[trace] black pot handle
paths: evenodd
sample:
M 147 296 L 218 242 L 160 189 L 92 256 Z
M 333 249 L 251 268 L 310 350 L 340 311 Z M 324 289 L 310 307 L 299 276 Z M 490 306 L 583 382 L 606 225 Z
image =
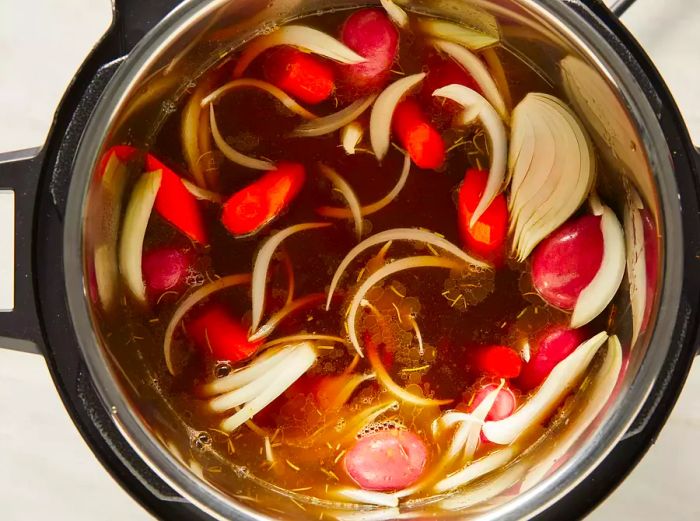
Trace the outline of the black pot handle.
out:
M 609 9 L 618 17 L 624 14 L 630 6 L 634 4 L 636 0 L 614 0 L 609 4 Z
M 3 204 L 14 204 L 14 223 L 2 223 L 9 225 L 9 229 L 0 231 L 3 234 L 14 234 L 14 262 L 9 264 L 5 280 L 0 280 L 0 284 L 9 284 L 13 287 L 14 302 L 5 310 L 0 311 L 0 347 L 21 351 L 40 354 L 43 349 L 43 340 L 37 312 L 32 263 L 32 250 L 34 210 L 39 179 L 41 173 L 44 155 L 43 149 L 33 148 L 0 154 L 0 190 L 6 191 L 7 199 Z
M 127 52 L 133 48 L 151 28 L 159 22 L 171 11 L 185 0 L 113 0 L 113 7 L 114 29 L 119 38 L 122 51 Z

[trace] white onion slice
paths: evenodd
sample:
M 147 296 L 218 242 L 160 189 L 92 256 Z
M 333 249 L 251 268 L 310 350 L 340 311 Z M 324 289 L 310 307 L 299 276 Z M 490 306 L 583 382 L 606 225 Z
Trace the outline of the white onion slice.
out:
M 269 48 L 282 45 L 288 45 L 316 54 L 320 55 L 343 64 L 355 64 L 365 62 L 366 59 L 333 37 L 321 31 L 306 26 L 294 25 L 285 25 L 268 34 L 257 37 L 251 42 L 246 45 L 237 63 L 233 73 L 234 78 L 240 78 L 254 59 Z
M 566 358 L 557 364 L 536 392 L 529 398 L 527 402 L 510 416 L 502 420 L 486 422 L 483 427 L 484 434 L 488 440 L 503 445 L 510 444 L 527 431 L 546 417 L 560 401 L 579 381 L 599 347 L 608 339 L 608 334 L 603 331 L 581 344 Z
M 483 58 L 500 93 L 503 99 L 507 113 L 509 113 L 512 108 L 512 98 L 506 73 L 501 60 L 496 52 L 492 47 L 484 50 L 479 54 Z
M 223 277 L 200 287 L 190 294 L 182 301 L 174 312 L 166 328 L 164 336 L 164 356 L 166 365 L 169 371 L 172 375 L 176 374 L 172 358 L 172 342 L 174 331 L 182 319 L 190 309 L 214 292 L 239 285 L 251 282 L 251 274 L 235 274 Z
M 276 328 L 278 324 L 288 316 L 305 307 L 314 303 L 323 302 L 325 295 L 324 293 L 314 293 L 292 301 L 284 306 L 283 308 L 273 314 L 268 321 L 247 338 L 251 343 L 265 338 L 272 334 Z
M 461 469 L 449 475 L 435 484 L 433 488 L 435 493 L 442 493 L 462 486 L 506 465 L 518 454 L 518 449 L 514 444 L 507 447 L 493 452 L 465 466 Z
M 335 489 L 334 493 L 346 499 L 365 504 L 389 507 L 394 507 L 398 506 L 398 497 L 392 494 L 385 493 L 347 487 L 346 487 Z
M 408 92 L 422 81 L 425 77 L 427 73 L 418 73 L 401 78 L 390 85 L 378 96 L 373 106 L 370 118 L 370 140 L 375 155 L 378 161 L 382 161 L 388 152 L 390 144 L 391 126 L 393 115 L 396 107 L 401 100 Z
M 368 510 L 350 511 L 336 511 L 330 512 L 330 516 L 338 521 L 394 521 L 401 518 L 401 512 L 399 508 L 395 507 L 386 507 L 384 508 Z
M 380 0 L 382 6 L 387 13 L 391 20 L 399 27 L 404 28 L 408 26 L 409 20 L 407 13 L 399 6 L 391 0 Z
M 287 351 L 282 348 L 274 349 L 263 352 L 246 366 L 224 377 L 216 379 L 201 386 L 199 390 L 199 394 L 205 397 L 214 396 L 231 391 L 244 386 L 267 374 L 270 369 L 278 364 L 281 359 L 286 355 Z
M 253 87 L 264 91 L 271 95 L 281 102 L 284 106 L 294 113 L 305 119 L 314 120 L 319 117 L 302 106 L 290 96 L 278 87 L 265 81 L 251 78 L 241 78 L 229 82 L 218 88 L 201 100 L 200 105 L 203 107 L 214 102 L 227 92 L 241 88 L 248 88 Z
M 417 20 L 416 27 L 420 32 L 432 38 L 436 38 L 460 45 L 473 50 L 478 50 L 495 45 L 499 42 L 498 36 L 491 35 L 478 31 L 467 26 L 444 20 L 433 18 L 421 17 Z
M 455 260 L 432 256 L 416 256 L 402 259 L 393 262 L 382 267 L 372 274 L 361 284 L 350 303 L 346 321 L 349 338 L 356 351 L 360 356 L 364 356 L 357 337 L 356 324 L 356 318 L 357 312 L 368 291 L 376 284 L 380 282 L 385 278 L 402 271 L 419 268 L 432 267 L 450 269 L 459 269 L 462 265 Z
M 360 215 L 364 217 L 372 214 L 382 209 L 392 202 L 398 195 L 405 185 L 410 171 L 411 161 L 409 155 L 405 153 L 402 171 L 398 180 L 394 186 L 385 196 L 371 204 L 360 207 Z M 351 211 L 345 208 L 323 206 L 316 209 L 316 212 L 321 216 L 333 218 L 345 218 L 352 217 Z
M 291 335 L 278 338 L 268 341 L 261 346 L 261 349 L 276 346 L 280 344 L 288 344 L 306 340 L 312 340 L 317 342 L 324 341 L 334 343 L 349 344 L 347 340 L 340 337 L 332 335 L 312 334 L 300 333 L 302 334 Z
M 504 120 L 508 120 L 508 114 L 505 102 L 495 82 L 490 73 L 480 58 L 463 46 L 452 42 L 441 40 L 436 40 L 432 42 L 434 47 L 450 56 L 456 62 L 473 78 L 483 93 L 485 97 L 494 108 L 500 117 Z
M 272 257 L 274 253 L 281 243 L 290 236 L 298 232 L 330 226 L 330 223 L 303 223 L 288 227 L 276 233 L 265 240 L 255 258 L 253 269 L 251 290 L 252 294 L 252 322 L 250 331 L 257 331 L 263 314 L 265 299 L 265 288 L 268 270 Z
M 482 196 L 470 220 L 470 227 L 474 225 L 483 214 L 501 190 L 505 179 L 507 156 L 507 137 L 505 127 L 493 106 L 477 92 L 465 86 L 457 84 L 451 84 L 434 91 L 432 96 L 445 97 L 454 101 L 465 107 L 464 119 L 469 119 L 475 116 L 480 120 L 488 137 L 491 149 L 490 168 L 487 183 Z
M 626 261 L 627 273 L 629 281 L 629 287 L 632 318 L 632 337 L 631 346 L 634 346 L 640 334 L 646 308 L 646 302 L 648 298 L 647 291 L 646 256 L 646 249 L 644 236 L 643 221 L 640 211 L 643 207 L 640 197 L 634 188 L 629 187 L 629 200 L 625 203 L 624 226 L 627 255 Z
M 186 179 L 181 179 L 185 187 L 196 199 L 201 200 L 205 200 L 214 203 L 219 204 L 223 201 L 223 197 L 219 194 L 215 192 L 202 188 Z
M 498 396 L 504 385 L 505 381 L 501 379 L 499 386 L 494 390 L 490 392 L 474 410 L 472 413 L 475 421 L 470 422 L 468 432 L 463 449 L 463 454 L 467 461 L 471 461 L 475 455 L 479 442 L 483 423 L 494 405 Z
M 358 121 L 354 121 L 342 127 L 340 137 L 342 146 L 347 155 L 354 155 L 356 152 L 356 148 L 360 143 L 364 135 L 364 126 Z
M 359 200 L 352 188 L 343 177 L 338 174 L 335 170 L 323 164 L 319 164 L 319 169 L 324 176 L 329 179 L 334 186 L 341 194 L 345 199 L 348 205 L 348 210 L 353 220 L 356 238 L 359 242 L 362 236 L 363 228 L 362 214 Z
M 189 170 L 196 185 L 202 187 L 207 187 L 207 182 L 204 169 L 201 163 L 201 159 L 208 150 L 201 149 L 200 136 L 205 135 L 203 131 L 209 132 L 208 128 L 200 129 L 200 125 L 204 122 L 205 126 L 208 126 L 208 120 L 202 118 L 202 108 L 200 102 L 212 85 L 212 76 L 209 75 L 199 83 L 192 93 L 182 111 L 181 120 L 181 130 L 180 135 L 183 154 Z
M 390 241 L 398 240 L 411 241 L 428 244 L 445 251 L 465 263 L 484 269 L 492 269 L 490 265 L 471 257 L 460 248 L 433 232 L 426 230 L 410 228 L 396 228 L 380 232 L 369 237 L 353 248 L 342 260 L 333 276 L 328 292 L 326 307 L 328 311 L 336 287 L 342 275 L 354 259 L 364 251 L 376 245 Z
M 615 214 L 609 207 L 602 205 L 602 214 L 600 226 L 603 237 L 603 256 L 601 264 L 595 276 L 581 292 L 578 297 L 571 317 L 570 328 L 578 328 L 588 323 L 599 315 L 614 297 L 622 281 L 625 271 L 625 240 L 622 228 Z
M 143 173 L 134 186 L 125 213 L 122 229 L 119 248 L 119 269 L 127 289 L 133 298 L 140 304 L 146 305 L 146 289 L 142 272 L 142 258 L 144 237 L 162 178 L 162 170 Z
M 346 107 L 337 112 L 327 116 L 321 117 L 298 126 L 291 134 L 292 137 L 315 137 L 331 133 L 349 124 L 355 120 L 366 111 L 376 98 L 375 94 L 357 100 Z
M 278 368 L 271 383 L 253 399 L 245 404 L 241 409 L 221 423 L 222 430 L 230 433 L 249 420 L 283 393 L 314 364 L 317 356 L 312 343 L 306 342 L 291 347 L 292 353 Z
M 526 471 L 526 467 L 522 465 L 516 465 L 503 472 L 498 474 L 491 479 L 486 480 L 482 483 L 472 485 L 463 493 L 450 496 L 436 504 L 442 509 L 453 511 L 466 509 L 500 495 L 514 485 L 522 478 Z
M 513 146 L 510 153 L 509 168 L 512 181 L 509 202 L 511 213 L 512 248 L 519 261 L 524 261 L 539 242 L 566 221 L 584 201 L 595 181 L 595 159 L 590 141 L 577 117 L 566 104 L 554 96 L 540 93 L 529 93 L 514 109 L 512 119 Z
M 262 160 L 245 155 L 236 150 L 228 144 L 220 133 L 216 120 L 213 105 L 210 105 L 210 122 L 212 135 L 217 146 L 227 159 L 242 166 L 253 169 L 267 171 L 275 169 L 275 165 L 268 161 Z
M 537 464 L 528 470 L 527 476 L 523 481 L 521 492 L 528 490 L 540 482 L 557 462 L 592 424 L 609 400 L 618 381 L 622 367 L 623 353 L 618 337 L 614 335 L 608 339 L 606 355 L 600 367 L 590 381 L 589 385 L 584 384 L 577 393 L 585 393 L 585 399 L 582 409 L 578 410 L 574 418 L 569 420 L 566 425 L 566 430 L 557 436 L 557 442 L 543 458 L 538 458 Z

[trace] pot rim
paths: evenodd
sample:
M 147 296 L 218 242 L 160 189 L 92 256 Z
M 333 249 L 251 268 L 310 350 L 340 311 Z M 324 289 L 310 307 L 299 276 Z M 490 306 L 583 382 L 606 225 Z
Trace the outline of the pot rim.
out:
M 649 98 L 654 92 L 652 87 L 645 92 L 642 79 L 614 49 L 601 28 L 595 29 L 567 4 L 558 0 L 519 0 L 527 9 L 535 12 L 568 37 L 583 54 L 587 56 L 619 91 L 638 127 L 658 189 L 665 242 L 662 292 L 656 322 L 646 355 L 627 391 L 616 398 L 608 418 L 579 451 L 547 479 L 523 494 L 485 514 L 483 519 L 519 519 L 536 515 L 570 491 L 594 470 L 621 438 L 640 410 L 656 381 L 661 367 L 671 353 L 673 335 L 681 297 L 684 252 L 681 210 L 670 151 Z M 226 0 L 205 1 L 187 0 L 143 37 L 117 71 L 102 95 L 84 131 L 75 159 L 65 218 L 64 239 L 64 270 L 69 309 L 81 350 L 96 389 L 118 429 L 141 458 L 169 485 L 210 515 L 223 519 L 242 514 L 248 519 L 261 520 L 270 518 L 231 498 L 193 475 L 152 437 L 143 421 L 120 390 L 103 348 L 94 333 L 85 287 L 83 264 L 82 226 L 89 182 L 113 116 L 123 106 L 128 93 L 144 70 L 190 25 L 225 4 Z

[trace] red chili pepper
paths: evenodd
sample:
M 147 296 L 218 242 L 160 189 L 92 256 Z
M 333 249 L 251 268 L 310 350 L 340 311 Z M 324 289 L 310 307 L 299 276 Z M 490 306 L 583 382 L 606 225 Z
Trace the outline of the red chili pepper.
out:
M 127 145 L 117 145 L 108 149 L 103 155 L 100 160 L 98 168 L 98 175 L 102 176 L 111 157 L 115 155 L 120 162 L 125 163 L 133 159 L 138 152 L 137 148 Z
M 223 224 L 230 233 L 237 236 L 249 235 L 257 231 L 277 217 L 291 202 L 299 192 L 305 180 L 305 171 L 303 165 L 296 163 L 279 163 L 276 170 L 268 172 L 256 181 L 231 196 L 225 203 L 221 219 Z
M 187 190 L 180 177 L 172 170 L 151 154 L 147 154 L 145 167 L 147 171 L 161 170 L 162 174 L 161 182 L 154 206 L 157 212 L 172 225 L 191 239 L 203 245 L 208 245 L 208 236 L 199 204 L 196 198 Z
M 262 341 L 248 342 L 248 330 L 232 314 L 227 307 L 220 303 L 215 302 L 208 305 L 185 322 L 185 328 L 187 335 L 197 347 L 205 353 L 209 353 L 215 360 L 235 362 L 248 358 L 257 350 Z
M 409 98 L 399 103 L 394 112 L 392 123 L 394 132 L 398 135 L 399 141 L 409 154 L 414 163 L 421 168 L 428 169 L 437 169 L 443 165 L 445 158 L 445 146 L 442 137 L 426 117 L 417 101 Z
M 499 265 L 503 262 L 508 225 L 508 212 L 505 197 L 502 193 L 498 195 L 476 223 L 470 228 L 469 223 L 480 200 L 486 185 L 488 177 L 488 172 L 469 168 L 459 189 L 458 206 L 458 221 L 463 244 L 466 249 Z
M 498 345 L 476 347 L 468 355 L 468 366 L 469 372 L 501 378 L 517 378 L 521 372 L 522 366 L 522 361 L 518 353 L 514 350 L 506 346 Z
M 332 66 L 321 59 L 288 46 L 282 46 L 271 51 L 264 64 L 264 73 L 267 80 L 287 93 L 303 102 L 315 104 L 328 99 L 335 87 L 334 75 Z

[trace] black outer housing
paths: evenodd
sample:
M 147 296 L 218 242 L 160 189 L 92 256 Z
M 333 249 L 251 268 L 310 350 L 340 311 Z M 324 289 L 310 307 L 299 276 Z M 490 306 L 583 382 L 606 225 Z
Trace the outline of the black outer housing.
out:
M 0 330 L 6 335 L 35 342 L 46 361 L 61 398 L 80 433 L 102 464 L 122 487 L 149 512 L 160 519 L 207 520 L 212 518 L 179 496 L 148 467 L 120 435 L 94 389 L 80 352 L 67 307 L 63 268 L 63 220 L 73 161 L 83 130 L 99 96 L 125 55 L 143 35 L 177 4 L 179 0 L 116 0 L 114 23 L 75 76 L 57 111 L 46 145 L 37 157 L 24 161 L 0 164 L 0 185 L 16 191 L 16 309 L 13 313 L 0 314 Z M 681 203 L 685 245 L 684 286 L 670 354 L 644 407 L 625 437 L 590 475 L 572 491 L 535 518 L 540 521 L 582 518 L 591 511 L 617 487 L 655 441 L 681 390 L 698 346 L 698 311 L 700 307 L 700 220 L 699 215 L 700 163 L 685 126 L 668 89 L 645 53 L 606 7 L 596 0 L 588 0 L 585 4 L 568 2 L 593 29 L 603 34 L 635 75 L 655 109 L 673 157 Z

